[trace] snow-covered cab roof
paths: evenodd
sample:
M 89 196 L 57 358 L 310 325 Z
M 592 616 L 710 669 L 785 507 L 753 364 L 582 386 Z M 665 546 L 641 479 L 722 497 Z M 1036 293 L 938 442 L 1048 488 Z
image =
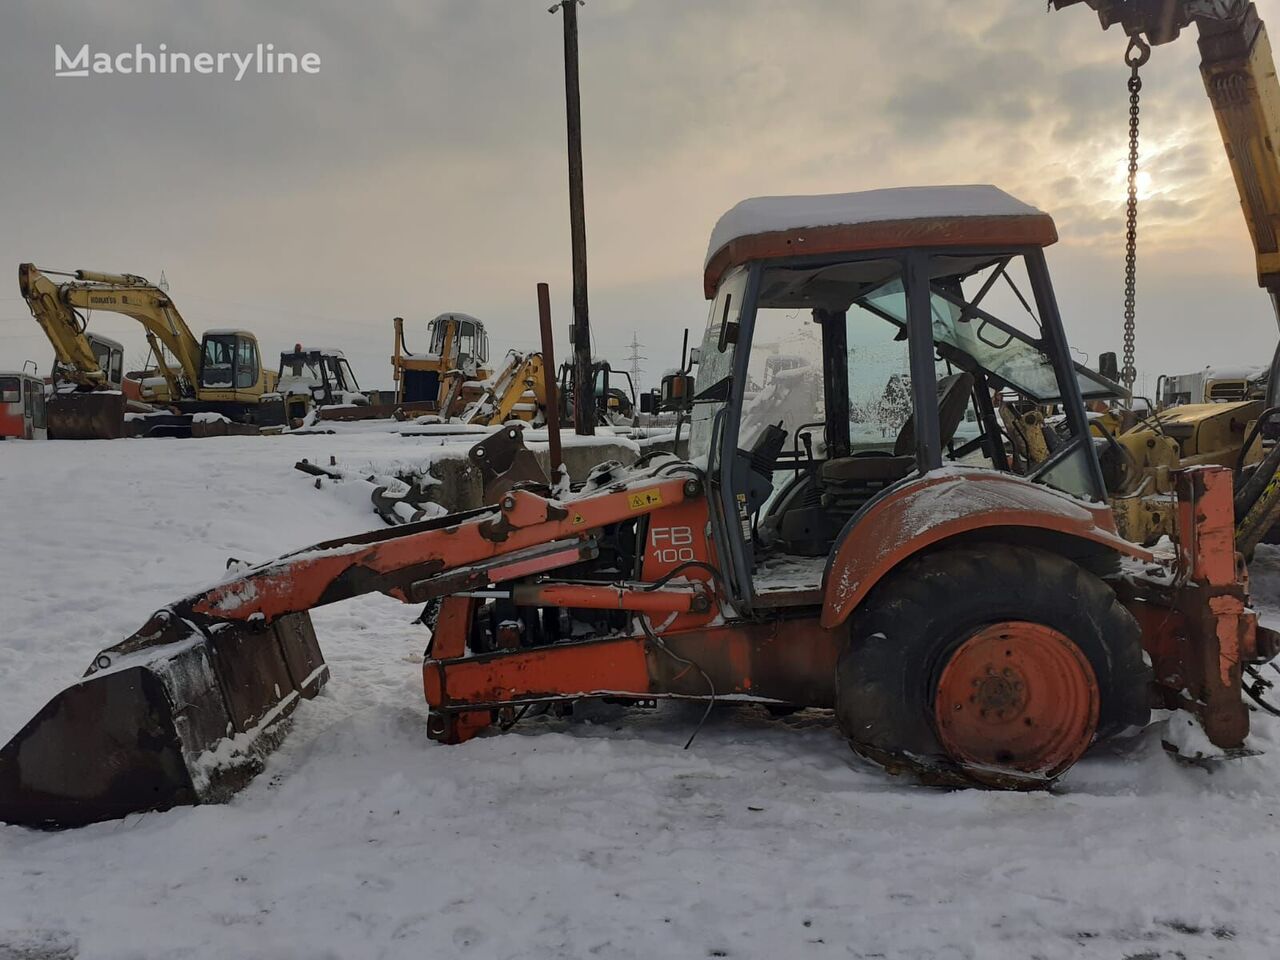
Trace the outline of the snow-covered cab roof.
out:
M 803 255 L 899 249 L 912 247 L 1047 246 L 1058 239 L 1051 216 L 989 184 L 895 188 L 829 195 L 764 197 L 743 200 L 721 217 L 713 231 L 704 266 L 704 294 L 711 300 L 721 277 L 729 269 L 747 261 Z

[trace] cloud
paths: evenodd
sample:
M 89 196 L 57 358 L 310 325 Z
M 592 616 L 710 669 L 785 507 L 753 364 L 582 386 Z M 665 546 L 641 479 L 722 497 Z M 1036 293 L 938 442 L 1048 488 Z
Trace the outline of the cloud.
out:
M 128 0 L 113 4 L 16 0 L 0 16 L 0 204 L 6 212 L 0 261 L 168 274 L 175 298 L 197 328 L 239 323 L 257 330 L 268 353 L 307 338 L 348 348 L 364 384 L 388 383 L 392 315 L 420 324 L 444 309 L 463 309 L 489 320 L 496 346 L 534 343 L 533 285 L 551 282 L 559 330 L 568 324 L 569 271 L 560 20 L 536 0 L 397 0 L 374 7 L 335 0 L 193 4 L 179 0 Z M 592 0 L 580 11 L 589 257 L 597 348 L 616 362 L 636 330 L 656 372 L 674 364 L 682 327 L 702 322 L 700 267 L 707 236 L 718 215 L 746 195 L 831 192 L 912 183 L 994 182 L 1052 212 L 1059 223 L 1063 310 L 1079 308 L 1082 341 L 1111 336 L 1101 317 L 1118 312 L 1127 117 L 1123 39 L 1082 8 L 1051 14 L 1028 0 L 903 0 L 894 4 L 834 0 Z M 1142 298 L 1178 338 L 1139 340 L 1198 361 L 1204 298 L 1168 295 L 1188 282 L 1230 290 L 1234 322 L 1250 332 L 1269 307 L 1252 286 L 1249 242 L 1198 75 L 1191 36 L 1157 50 L 1145 72 L 1142 152 L 1152 191 L 1142 210 Z M 166 42 L 171 49 L 241 50 L 260 42 L 321 55 L 317 77 L 52 79 L 52 45 L 85 42 L 106 50 Z M 0 298 L 0 366 L 49 352 L 12 286 Z M 1280 16 L 1279 0 L 1263 0 L 1263 16 Z

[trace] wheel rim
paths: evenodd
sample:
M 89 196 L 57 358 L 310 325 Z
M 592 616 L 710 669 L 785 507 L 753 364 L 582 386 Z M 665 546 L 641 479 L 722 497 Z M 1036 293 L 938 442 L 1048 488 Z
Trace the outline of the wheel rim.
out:
M 1087 749 L 1097 729 L 1100 697 L 1095 672 L 1078 646 L 1062 633 L 1044 625 L 1022 621 L 1007 621 L 981 628 L 958 646 L 942 670 L 935 697 L 935 720 L 940 741 L 947 754 L 977 781 L 1000 783 L 1027 777 L 1050 778 L 1069 768 Z

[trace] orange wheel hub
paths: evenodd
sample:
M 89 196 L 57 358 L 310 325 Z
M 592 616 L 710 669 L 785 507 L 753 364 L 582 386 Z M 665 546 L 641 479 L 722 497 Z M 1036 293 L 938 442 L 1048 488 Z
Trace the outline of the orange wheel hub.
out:
M 935 720 L 939 739 L 945 751 L 975 779 L 996 781 L 1007 775 L 1029 774 L 1050 778 L 1071 766 L 1089 747 L 1097 728 L 1100 696 L 1095 672 L 1080 648 L 1062 633 L 1044 625 L 1022 621 L 1006 621 L 979 629 L 955 650 L 939 677 L 935 700 Z

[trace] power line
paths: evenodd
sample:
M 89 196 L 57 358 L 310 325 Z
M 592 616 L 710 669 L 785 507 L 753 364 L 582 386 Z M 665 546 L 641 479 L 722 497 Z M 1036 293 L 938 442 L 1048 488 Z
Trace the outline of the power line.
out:
M 629 346 L 630 352 L 628 357 L 630 374 L 633 385 L 638 395 L 642 391 L 641 382 L 641 376 L 643 369 L 640 365 L 640 361 L 649 359 L 638 352 L 645 346 L 639 343 L 635 332 L 633 330 L 633 339 Z

